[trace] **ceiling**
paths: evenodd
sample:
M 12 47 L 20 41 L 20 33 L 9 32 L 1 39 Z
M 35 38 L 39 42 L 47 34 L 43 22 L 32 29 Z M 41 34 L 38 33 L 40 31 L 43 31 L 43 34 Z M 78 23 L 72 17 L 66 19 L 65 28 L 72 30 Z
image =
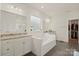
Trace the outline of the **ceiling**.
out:
M 64 12 L 69 12 L 73 10 L 79 10 L 79 4 L 77 3 L 29 3 L 28 5 L 33 7 L 45 13 L 50 16 L 53 16 L 51 15 L 59 13 Z M 45 7 L 43 8 L 40 7 Z
M 72 11 L 73 10 L 79 10 L 79 3 L 13 3 L 23 8 L 25 8 L 27 6 L 33 7 L 34 8 L 50 16 L 60 13 L 68 12 L 68 13 Z M 41 8 L 42 7 L 44 8 Z

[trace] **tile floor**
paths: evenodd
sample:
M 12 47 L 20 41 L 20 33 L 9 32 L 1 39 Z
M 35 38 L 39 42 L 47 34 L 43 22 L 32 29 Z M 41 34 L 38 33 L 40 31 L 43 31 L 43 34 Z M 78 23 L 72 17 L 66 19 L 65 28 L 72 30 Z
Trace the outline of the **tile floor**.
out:
M 74 45 L 70 45 L 67 43 L 61 41 L 57 41 L 57 43 L 55 47 L 48 52 L 45 56 L 73 56 L 74 54 L 75 49 L 76 50 L 79 51 L 79 47 Z M 26 56 L 36 56 L 31 52 L 25 55 Z

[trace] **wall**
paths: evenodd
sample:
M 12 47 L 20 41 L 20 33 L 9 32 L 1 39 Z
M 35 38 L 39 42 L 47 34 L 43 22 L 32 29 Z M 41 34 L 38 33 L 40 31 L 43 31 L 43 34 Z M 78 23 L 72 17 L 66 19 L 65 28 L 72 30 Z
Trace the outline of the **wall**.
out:
M 71 12 L 70 10 L 69 17 L 68 15 L 69 20 L 74 19 L 79 19 L 79 10 L 72 10 Z
M 68 37 L 66 36 L 68 36 L 67 33 L 67 18 L 66 13 L 62 12 L 62 14 L 60 11 L 59 13 L 55 13 L 55 16 L 54 14 L 51 21 L 52 23 L 52 30 L 56 32 L 57 40 L 63 41 L 67 42 Z
M 18 15 L 24 16 L 26 19 L 26 24 L 27 32 L 30 32 L 31 26 L 30 18 L 31 16 L 35 16 L 39 17 L 42 21 L 46 19 L 47 18 L 48 18 L 50 17 L 46 15 L 40 11 L 31 7 L 26 5 L 27 6 L 20 4 L 1 4 L 0 12 L 1 12 L 1 10 L 7 11 Z M 43 24 L 43 31 L 45 26 L 44 24 L 45 23 L 41 23 Z M 14 6 L 16 8 L 11 7 Z M 21 10 L 22 11 L 19 10 L 20 8 Z M 4 28 L 5 30 L 7 29 L 5 28 Z M 12 22 L 14 22 L 13 20 Z M 1 23 L 0 24 L 3 25 Z M 0 29 L 1 27 L 2 27 L 1 25 Z M 2 13 L 0 13 L 0 14 L 1 14 Z M 1 21 L 1 18 L 0 20 Z M 11 23 L 11 22 L 10 21 L 10 23 Z M 5 24 L 6 24 L 6 23 L 5 22 Z M 5 25 L 5 27 L 6 27 L 6 26 Z M 1 29 L 0 30 L 1 32 Z M 12 30 L 12 29 L 11 28 L 11 30 Z
M 57 40 L 61 41 L 68 42 L 68 20 L 79 19 L 79 11 L 78 7 L 76 8 L 67 8 L 70 10 L 64 11 L 59 11 L 59 13 L 56 13 L 54 10 L 54 15 L 52 17 L 52 21 L 51 19 L 52 25 L 52 30 L 56 31 L 57 39 Z

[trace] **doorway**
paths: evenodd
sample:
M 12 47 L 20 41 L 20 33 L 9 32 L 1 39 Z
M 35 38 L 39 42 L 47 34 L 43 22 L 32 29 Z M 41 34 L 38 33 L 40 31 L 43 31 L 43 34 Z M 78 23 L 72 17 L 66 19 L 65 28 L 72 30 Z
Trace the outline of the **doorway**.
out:
M 69 41 L 69 45 L 71 45 L 73 47 L 77 47 L 78 43 L 78 42 L 79 37 L 78 39 L 79 35 L 78 32 L 79 34 L 78 30 L 79 31 L 78 27 L 79 29 L 78 23 L 78 19 L 74 19 L 76 20 L 69 20 L 68 23 L 68 31 Z

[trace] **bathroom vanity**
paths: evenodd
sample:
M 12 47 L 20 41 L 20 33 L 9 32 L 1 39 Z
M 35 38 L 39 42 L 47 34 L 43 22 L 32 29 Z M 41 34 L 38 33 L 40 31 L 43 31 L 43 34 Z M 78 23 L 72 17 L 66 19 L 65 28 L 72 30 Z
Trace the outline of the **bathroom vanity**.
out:
M 35 55 L 40 56 L 44 55 L 53 48 L 56 44 L 56 39 L 55 35 L 50 34 L 46 33 L 34 33 L 30 35 L 31 34 L 23 33 L 1 33 L 0 38 L 0 55 L 3 56 L 21 56 L 26 54 L 30 52 L 33 52 Z
M 31 35 L 27 35 L 26 33 L 5 33 L 1 34 L 1 38 L 0 36 L 1 40 L 1 56 L 20 56 L 25 54 L 31 51 Z
M 33 42 L 33 46 L 31 47 L 33 47 L 32 51 L 35 55 L 42 56 L 46 54 L 48 52 L 54 47 L 55 47 L 56 43 L 56 38 L 55 34 L 43 33 L 34 33 L 32 36 Z

